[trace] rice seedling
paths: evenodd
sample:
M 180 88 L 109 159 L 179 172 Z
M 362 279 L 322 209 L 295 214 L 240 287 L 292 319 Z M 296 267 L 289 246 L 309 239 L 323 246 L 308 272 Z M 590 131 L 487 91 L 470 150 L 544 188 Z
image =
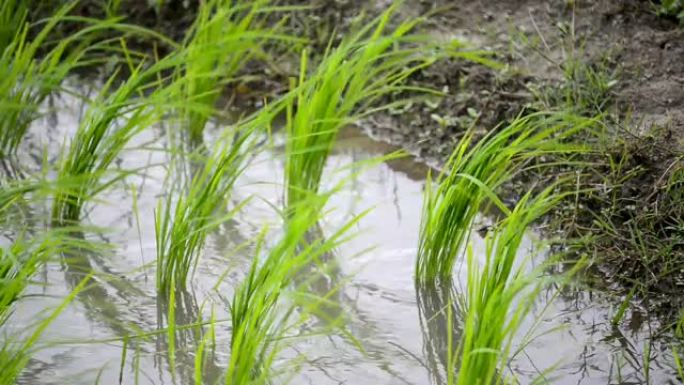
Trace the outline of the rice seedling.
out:
M 205 159 L 199 158 L 203 163 L 196 172 L 185 175 L 181 174 L 171 189 L 174 193 L 159 201 L 155 219 L 155 226 L 157 249 L 157 289 L 165 293 L 176 288 L 185 288 L 188 277 L 194 270 L 207 235 L 210 231 L 231 218 L 242 205 L 225 212 L 217 212 L 225 206 L 235 182 L 245 168 L 251 146 L 251 127 L 237 130 L 232 141 L 227 134 L 219 142 L 212 153 Z
M 0 7 L 0 52 L 4 52 L 6 49 L 14 39 L 21 27 L 23 21 L 24 21 L 27 11 L 26 3 L 18 0 L 6 0 Z
M 320 214 L 331 193 L 320 195 L 311 194 L 298 203 L 293 215 L 288 217 L 285 233 L 280 241 L 275 245 L 264 259 L 255 258 L 247 276 L 236 290 L 230 307 L 232 324 L 231 354 L 226 376 L 226 384 L 236 385 L 243 384 L 267 384 L 273 376 L 272 367 L 277 356 L 283 347 L 283 337 L 290 327 L 290 319 L 294 311 L 294 306 L 298 303 L 303 317 L 312 312 L 319 302 L 311 300 L 310 296 L 304 296 L 306 302 L 297 302 L 289 306 L 281 303 L 281 298 L 288 288 L 293 282 L 293 278 L 307 266 L 317 261 L 323 255 L 330 252 L 338 245 L 346 241 L 346 234 L 359 217 L 353 219 L 328 238 L 305 241 L 307 234 L 320 218 Z M 257 250 L 259 256 L 265 234 L 262 233 Z
M 32 235 L 32 231 L 19 229 L 13 232 L 16 234 L 7 246 L 0 247 L 0 330 L 10 320 L 15 303 L 21 300 L 22 293 L 32 282 L 33 277 L 37 270 L 55 256 L 77 249 L 81 250 L 93 248 L 98 246 L 72 236 L 74 228 L 47 229 Z M 84 287 L 90 277 L 85 277 L 54 311 L 45 318 L 32 325 L 33 331 L 23 339 L 18 336 L 4 335 L 0 343 L 0 384 L 13 384 L 27 363 L 41 334 L 56 317 Z M 44 196 L 40 194 L 48 187 L 37 182 L 19 181 L 0 191 L 0 216 L 5 216 L 13 203 L 26 198 L 27 193 L 32 192 L 37 196 Z
M 66 307 L 70 304 L 77 294 L 83 290 L 91 277 L 86 277 L 70 293 L 60 304 L 58 307 L 51 312 L 43 319 L 32 325 L 33 329 L 27 337 L 20 341 L 14 337 L 10 337 L 2 341 L 0 347 L 0 385 L 14 385 L 17 379 L 28 363 L 36 347 L 39 338 L 48 327 Z
M 459 347 L 459 354 L 452 359 L 458 359 L 458 378 L 447 383 L 483 385 L 509 383 L 504 374 L 507 362 L 511 355 L 513 338 L 525 316 L 529 314 L 542 284 L 534 272 L 525 271 L 529 267 L 518 256 L 520 245 L 526 229 L 536 220 L 561 200 L 561 195 L 552 194 L 553 185 L 534 198 L 529 193 L 522 198 L 510 213 L 487 238 L 484 264 L 480 266 L 473 255 L 472 250 L 468 253 L 467 264 L 468 271 L 463 334 Z
M 34 32 L 33 27 L 27 20 L 27 9 L 23 2 L 9 1 L 0 6 L 0 20 L 11 20 L 8 24 L 3 23 L 3 29 L 0 33 L 0 85 L 0 152 L 0 158 L 4 158 L 15 153 L 31 123 L 40 116 L 39 106 L 49 94 L 60 87 L 63 80 L 73 69 L 83 65 L 86 61 L 85 56 L 90 50 L 99 49 L 98 44 L 92 44 L 93 38 L 102 30 L 109 27 L 107 22 L 100 23 L 94 22 L 79 31 L 56 43 L 47 42 L 58 24 L 66 19 L 66 15 L 76 3 L 70 2 L 63 6 L 45 22 L 33 38 L 28 37 Z
M 156 344 L 157 354 L 166 358 L 171 376 L 176 382 L 183 383 L 217 384 L 223 377 L 224 368 L 217 365 L 215 350 L 215 330 L 219 323 L 227 320 L 217 320 L 214 313 L 207 321 L 202 316 L 202 310 L 197 304 L 193 293 L 189 291 L 177 290 L 171 290 L 168 299 L 158 298 L 158 316 L 166 317 L 166 321 L 158 320 L 158 328 L 155 332 L 157 340 Z M 205 350 L 210 343 L 211 349 Z M 165 321 L 165 330 L 161 327 Z
M 14 218 L 12 210 L 17 205 L 43 199 L 59 188 L 55 184 L 38 180 L 26 179 L 9 182 L 0 188 L 0 216 L 3 220 L 3 229 L 7 231 L 6 224 L 12 226 L 10 233 L 14 236 L 8 236 L 8 245 L 0 248 L 0 325 L 4 324 L 9 315 L 11 306 L 20 296 L 23 291 L 30 282 L 35 271 L 53 256 L 77 248 L 91 247 L 91 244 L 70 236 L 77 229 L 71 228 L 51 229 L 40 231 L 22 228 L 23 224 L 21 218 Z
M 203 130 L 208 120 L 215 112 L 215 104 L 221 92 L 226 85 L 235 81 L 239 71 L 248 61 L 256 57 L 268 57 L 262 48 L 266 41 L 276 40 L 297 41 L 297 39 L 277 34 L 278 24 L 265 28 L 265 17 L 279 8 L 271 7 L 270 0 L 246 1 L 211 0 L 201 3 L 195 23 L 191 28 L 183 45 L 183 57 L 182 74 L 184 78 L 183 97 L 188 107 L 183 109 L 184 120 L 187 125 L 188 135 L 191 143 L 201 143 Z
M 4 324 L 9 314 L 10 307 L 19 296 L 29 281 L 43 256 L 41 253 L 29 253 L 27 256 L 24 252 L 27 245 L 20 240 L 12 243 L 10 247 L 0 249 L 0 282 L 3 282 L 0 286 L 0 325 Z
M 60 192 L 54 199 L 52 216 L 56 225 L 79 221 L 84 202 L 92 199 L 100 192 L 125 177 L 130 171 L 117 173 L 113 176 L 109 176 L 111 165 L 132 137 L 158 121 L 164 111 L 162 107 L 177 90 L 177 82 L 163 88 L 157 78 L 163 71 L 176 67 L 178 60 L 176 56 L 171 55 L 146 67 L 144 62 L 131 68 L 129 77 L 112 92 L 117 74 L 112 75 L 103 86 L 99 94 L 90 104 L 86 113 L 73 137 L 66 153 L 60 161 L 58 167 L 57 180 L 67 180 L 80 179 L 80 183 L 72 189 Z M 145 97 L 136 97 L 154 86 L 159 87 Z
M 431 91 L 408 87 L 402 83 L 413 73 L 431 64 L 440 57 L 446 56 L 447 52 L 434 49 L 419 36 L 410 33 L 421 19 L 410 20 L 399 24 L 394 30 L 387 32 L 390 20 L 399 3 L 395 3 L 385 12 L 359 29 L 357 33 L 344 40 L 336 48 L 328 47 L 320 62 L 309 75 L 307 52 L 302 52 L 298 83 L 293 85 L 293 97 L 288 102 L 286 128 L 287 135 L 285 184 L 287 188 L 286 199 L 288 207 L 293 206 L 309 193 L 318 191 L 324 165 L 340 129 L 365 115 L 406 102 L 401 100 L 389 103 L 382 98 L 408 90 L 427 92 Z M 459 53 L 450 52 L 454 57 Z
M 450 281 L 454 264 L 469 239 L 472 221 L 485 203 L 495 205 L 505 213 L 510 212 L 495 195 L 496 191 L 522 169 L 526 161 L 541 155 L 574 151 L 582 151 L 581 147 L 563 143 L 563 139 L 589 126 L 593 121 L 564 114 L 534 114 L 529 116 L 518 118 L 502 129 L 489 134 L 472 146 L 473 133 L 466 134 L 457 145 L 442 171 L 434 182 L 428 177 L 424 197 L 423 215 L 421 220 L 418 255 L 416 263 L 416 279 L 423 282 L 431 282 L 437 280 Z
M 38 268 L 54 257 L 77 250 L 98 250 L 101 246 L 76 236 L 79 228 L 73 227 L 64 227 L 62 228 L 45 230 L 32 236 L 28 230 L 16 231 L 18 233 L 8 246 L 0 248 L 0 299 L 0 326 L 5 321 L 12 305 L 20 296 L 23 291 L 31 282 L 31 278 Z

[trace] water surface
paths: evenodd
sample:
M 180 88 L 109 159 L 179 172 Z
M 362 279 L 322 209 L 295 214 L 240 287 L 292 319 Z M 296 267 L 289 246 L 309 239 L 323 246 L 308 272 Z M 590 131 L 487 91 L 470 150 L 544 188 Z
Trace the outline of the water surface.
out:
M 311 319 L 296 333 L 305 336 L 334 319 L 344 319 L 346 328 L 363 347 L 363 352 L 341 333 L 323 337 L 298 338 L 278 364 L 285 368 L 294 360 L 302 364 L 301 372 L 291 379 L 291 384 L 445 384 L 443 373 L 447 330 L 459 326 L 446 323 L 446 310 L 463 291 L 465 268 L 458 265 L 454 286 L 433 290 L 416 290 L 413 274 L 426 168 L 408 157 L 364 167 L 350 165 L 395 151 L 394 147 L 372 141 L 353 127 L 344 131 L 327 165 L 324 188 L 330 188 L 344 178 L 350 178 L 342 191 L 332 197 L 321 225 L 322 235 L 331 234 L 345 222 L 370 209 L 352 230 L 356 236 L 326 257 L 327 271 L 311 280 L 310 290 L 331 300 L 324 310 L 330 316 Z M 147 130 L 135 138 L 117 164 L 123 168 L 147 168 L 101 196 L 101 201 L 88 206 L 84 223 L 101 227 L 104 231 L 84 236 L 112 246 L 112 253 L 81 253 L 47 264 L 7 325 L 5 333 L 20 329 L 58 304 L 80 282 L 86 272 L 96 271 L 94 281 L 51 325 L 40 340 L 44 348 L 35 354 L 19 383 L 24 384 L 191 384 L 193 380 L 194 350 L 207 328 L 190 327 L 177 331 L 176 369 L 171 371 L 165 326 L 168 303 L 156 296 L 154 280 L 154 213 L 158 200 L 166 194 L 165 181 L 169 160 L 164 125 Z M 541 376 L 554 384 L 646 384 L 644 362 L 650 362 L 650 384 L 676 384 L 665 340 L 652 341 L 650 320 L 638 312 L 628 313 L 624 326 L 615 327 L 610 323 L 619 300 L 602 293 L 568 287 L 560 292 L 551 287 L 540 300 L 536 318 L 527 319 L 518 341 L 528 341 L 524 334 L 531 328 L 535 337 L 509 366 L 523 384 Z M 233 205 L 253 196 L 242 212 L 210 235 L 188 292 L 178 295 L 177 324 L 184 325 L 215 317 L 216 350 L 205 365 L 203 382 L 210 384 L 220 379 L 228 361 L 230 328 L 228 308 L 234 287 L 238 285 L 255 254 L 254 241 L 266 224 L 272 229 L 271 244 L 277 237 L 280 220 L 272 205 L 282 207 L 283 158 L 281 137 L 275 135 L 273 146 L 266 143 L 254 157 L 231 198 Z M 54 112 L 36 123 L 26 144 L 33 153 L 46 147 L 52 161 L 75 130 L 83 110 L 81 101 L 65 95 L 53 98 Z M 537 235 L 530 231 L 523 244 L 520 257 L 539 254 L 534 263 L 541 263 L 545 254 Z M 475 257 L 483 258 L 484 240 L 474 231 L 472 240 Z M 207 142 L 217 140 L 221 126 L 208 129 Z M 123 371 L 121 367 L 123 345 L 127 345 Z M 137 216 L 133 206 L 133 190 L 137 198 Z M 486 225 L 489 219 L 481 217 L 478 224 Z M 43 208 L 35 207 L 37 218 Z

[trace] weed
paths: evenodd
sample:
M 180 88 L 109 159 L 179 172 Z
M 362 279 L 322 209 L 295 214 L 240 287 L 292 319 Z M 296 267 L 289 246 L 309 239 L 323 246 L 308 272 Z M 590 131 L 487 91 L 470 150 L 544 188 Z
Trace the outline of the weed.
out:
M 684 211 L 681 204 L 684 188 L 681 154 L 670 148 L 669 144 L 645 139 L 625 142 L 607 150 L 588 171 L 581 183 L 581 188 L 590 187 L 582 196 L 576 215 L 577 221 L 569 228 L 572 235 L 577 237 L 592 236 L 587 242 L 570 242 L 574 251 L 596 255 L 604 267 L 603 272 L 615 280 L 624 284 L 623 294 L 632 293 L 636 298 L 653 300 L 652 305 L 659 297 L 668 298 L 658 310 L 669 316 L 675 316 L 682 304 L 680 299 L 669 294 L 682 278 L 682 254 L 681 245 L 684 239 Z M 657 152 L 659 159 L 656 164 L 643 158 L 641 154 Z
M 673 17 L 677 19 L 682 26 L 684 26 L 684 1 L 680 0 L 661 0 L 659 3 L 654 5 L 657 15 L 663 17 L 661 16 Z

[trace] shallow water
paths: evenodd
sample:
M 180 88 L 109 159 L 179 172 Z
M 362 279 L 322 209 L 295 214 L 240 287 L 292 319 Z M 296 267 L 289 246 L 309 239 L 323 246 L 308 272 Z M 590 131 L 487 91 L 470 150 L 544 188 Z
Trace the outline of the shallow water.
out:
M 303 369 L 290 382 L 294 384 L 444 384 L 442 361 L 448 332 L 443 307 L 462 291 L 464 268 L 459 266 L 454 287 L 438 292 L 418 291 L 412 281 L 426 168 L 408 158 L 350 170 L 347 165 L 391 152 L 394 148 L 372 141 L 353 128 L 345 131 L 328 163 L 326 188 L 355 173 L 342 191 L 331 199 L 325 219 L 320 225 L 326 235 L 359 213 L 372 209 L 352 231 L 356 236 L 328 256 L 328 270 L 309 285 L 316 295 L 329 296 L 330 302 L 324 310 L 330 316 L 308 321 L 295 334 L 305 335 L 325 325 L 328 319 L 343 317 L 348 330 L 364 348 L 364 354 L 342 334 L 297 339 L 293 347 L 285 351 L 280 366 L 291 365 L 290 359 L 299 359 Z M 5 331 L 19 330 L 60 302 L 91 269 L 97 272 L 93 283 L 77 297 L 47 330 L 40 341 L 45 348 L 35 353 L 19 383 L 24 384 L 193 384 L 194 350 L 203 333 L 194 327 L 177 331 L 176 369 L 171 371 L 165 331 L 166 303 L 156 297 L 154 278 L 154 212 L 159 198 L 163 196 L 166 159 L 164 127 L 157 127 L 141 133 L 121 156 L 121 168 L 150 167 L 100 197 L 103 201 L 90 206 L 86 222 L 104 228 L 103 233 L 86 237 L 113 245 L 112 254 L 83 253 L 47 265 L 16 310 Z M 637 312 L 628 313 L 623 327 L 612 327 L 611 320 L 619 300 L 602 293 L 567 288 L 561 292 L 549 289 L 540 300 L 536 318 L 527 320 L 520 337 L 532 327 L 535 337 L 509 366 L 524 384 L 552 368 L 544 377 L 554 384 L 646 384 L 644 362 L 650 362 L 650 384 L 676 384 L 666 340 L 651 340 L 649 319 Z M 266 223 L 276 230 L 281 221 L 268 203 L 282 207 L 283 160 L 276 134 L 274 147 L 256 154 L 231 199 L 236 202 L 256 195 L 237 217 L 209 236 L 205 250 L 187 293 L 179 295 L 176 312 L 178 326 L 216 317 L 216 351 L 203 370 L 204 383 L 214 383 L 225 370 L 229 349 L 228 305 L 234 287 L 239 283 L 255 252 L 253 242 Z M 80 102 L 66 95 L 53 99 L 55 111 L 34 125 L 28 144 L 34 151 L 46 147 L 53 159 L 65 139 L 75 130 L 81 111 Z M 521 253 L 532 254 L 540 239 L 530 232 Z M 484 240 L 474 232 L 473 246 L 476 257 L 483 255 Z M 136 189 L 138 215 L 133 210 L 132 189 Z M 206 136 L 212 141 L 220 127 L 213 127 Z M 123 346 L 127 345 L 123 371 L 121 367 Z M 131 340 L 124 344 L 124 336 L 143 336 Z

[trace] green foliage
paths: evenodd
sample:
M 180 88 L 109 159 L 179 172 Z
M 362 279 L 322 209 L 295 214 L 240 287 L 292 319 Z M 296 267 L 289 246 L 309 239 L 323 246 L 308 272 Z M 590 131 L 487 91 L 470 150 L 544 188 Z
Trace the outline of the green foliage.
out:
M 448 55 L 458 56 L 458 51 L 432 50 L 429 44 L 421 37 L 410 33 L 420 20 L 410 20 L 399 24 L 394 30 L 387 32 L 390 19 L 396 9 L 396 4 L 378 17 L 365 25 L 356 33 L 344 40 L 335 48 L 328 48 L 321 61 L 312 72 L 308 74 L 307 54 L 303 51 L 298 83 L 294 91 L 294 96 L 289 102 L 286 126 L 287 137 L 285 183 L 287 187 L 286 199 L 288 206 L 296 205 L 307 193 L 318 191 L 325 162 L 340 129 L 354 122 L 361 116 L 405 102 L 401 100 L 390 104 L 383 98 L 410 88 L 402 84 L 406 78 L 416 71 L 433 63 L 437 59 Z M 415 90 L 423 92 L 430 90 Z
M 656 12 L 659 16 L 669 16 L 677 18 L 682 26 L 684 26 L 684 0 L 661 0 L 659 4 L 655 4 Z
M 114 183 L 126 176 L 126 172 L 117 173 L 113 176 L 109 175 L 111 165 L 132 137 L 158 121 L 164 111 L 161 107 L 177 92 L 177 82 L 163 88 L 156 76 L 177 65 L 177 57 L 171 55 L 147 67 L 143 63 L 131 68 L 131 73 L 125 81 L 112 91 L 117 79 L 117 74 L 112 75 L 102 88 L 98 96 L 91 101 L 87 111 L 69 145 L 67 152 L 59 164 L 58 179 L 70 180 L 79 179 L 79 183 L 70 190 L 60 191 L 57 195 L 53 204 L 53 221 L 57 224 L 66 224 L 79 221 L 83 204 Z M 143 97 L 142 93 L 156 85 L 151 94 Z
M 234 185 L 246 165 L 247 158 L 252 147 L 251 142 L 251 129 L 247 128 L 236 132 L 232 141 L 228 135 L 224 136 L 212 152 L 205 158 L 198 155 L 192 161 L 191 167 L 196 168 L 187 175 L 180 173 L 172 183 L 171 193 L 158 202 L 155 225 L 157 245 L 157 286 L 160 291 L 167 292 L 174 289 L 172 283 L 181 288 L 185 288 L 188 276 L 194 269 L 208 233 L 231 217 L 240 207 L 223 212 Z
M 498 189 L 515 175 L 527 161 L 544 154 L 579 151 L 578 147 L 563 143 L 563 139 L 587 127 L 591 121 L 564 114 L 536 114 L 518 118 L 502 129 L 492 132 L 472 146 L 473 134 L 466 134 L 456 147 L 446 165 L 436 180 L 437 187 L 429 178 L 426 187 L 420 233 L 418 256 L 416 264 L 416 279 L 423 282 L 431 282 L 438 279 L 448 283 L 451 279 L 454 264 L 468 240 L 473 220 L 485 204 L 494 204 L 506 214 L 509 210 L 499 201 L 495 194 Z
M 274 246 L 262 261 L 259 255 L 261 248 L 259 247 L 247 276 L 236 290 L 231 305 L 232 333 L 230 360 L 226 377 L 226 384 L 234 385 L 249 384 L 268 384 L 273 375 L 272 366 L 283 346 L 282 338 L 290 328 L 291 317 L 296 307 L 306 317 L 307 307 L 297 303 L 284 304 L 281 298 L 296 277 L 308 265 L 317 264 L 323 255 L 333 251 L 337 246 L 345 241 L 345 235 L 360 217 L 353 219 L 328 238 L 319 238 L 307 241 L 311 231 L 321 217 L 321 213 L 331 193 L 319 195 L 310 194 L 297 203 L 292 215 L 287 220 L 285 233 L 280 241 Z M 312 307 L 309 294 L 308 299 L 308 307 Z
M 486 239 L 486 258 L 483 266 L 479 266 L 471 251 L 468 255 L 468 271 L 465 319 L 462 340 L 460 345 L 459 368 L 456 384 L 481 385 L 500 384 L 509 383 L 504 377 L 507 361 L 510 358 L 513 338 L 521 323 L 530 312 L 542 283 L 534 271 L 531 273 L 524 271 L 529 268 L 528 264 L 518 260 L 521 242 L 527 228 L 560 201 L 560 196 L 551 193 L 555 186 L 551 186 L 534 198 L 529 193 L 522 198 L 510 213 Z

